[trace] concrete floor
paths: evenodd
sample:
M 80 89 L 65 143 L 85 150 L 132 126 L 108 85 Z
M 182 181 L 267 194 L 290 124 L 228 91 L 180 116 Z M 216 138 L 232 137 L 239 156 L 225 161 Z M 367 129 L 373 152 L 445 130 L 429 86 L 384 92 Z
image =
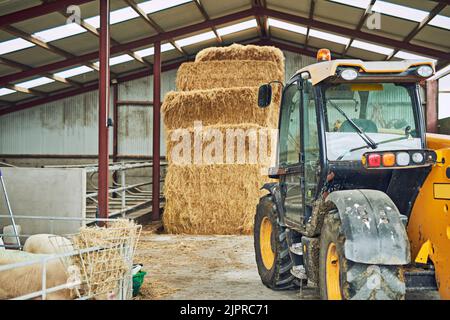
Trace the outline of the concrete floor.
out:
M 245 300 L 254 299 L 260 300 L 275 299 L 295 300 L 300 299 L 318 299 L 317 290 L 306 288 L 301 291 L 273 291 L 265 287 L 261 282 L 256 268 L 254 255 L 253 240 L 251 236 L 197 236 L 159 235 L 144 231 L 141 238 L 135 261 L 144 264 L 144 269 L 148 273 L 138 299 L 233 299 Z M 407 299 L 438 299 L 436 292 L 408 294 Z

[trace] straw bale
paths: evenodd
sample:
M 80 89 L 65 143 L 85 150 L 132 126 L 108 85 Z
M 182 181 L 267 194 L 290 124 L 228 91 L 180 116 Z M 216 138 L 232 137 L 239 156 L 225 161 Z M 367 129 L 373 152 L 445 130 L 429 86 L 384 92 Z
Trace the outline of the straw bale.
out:
M 281 87 L 274 85 L 273 90 L 272 104 L 266 108 L 261 108 L 257 106 L 258 87 L 226 88 L 220 88 L 205 90 L 181 91 L 173 91 L 168 93 L 165 98 L 162 107 L 162 111 L 164 115 L 164 123 L 166 130 L 169 130 L 181 128 L 192 127 L 195 121 L 202 121 L 202 125 L 207 126 L 221 124 L 240 124 L 244 122 L 251 123 L 273 128 L 277 128 L 278 124 L 278 118 L 281 93 Z
M 170 233 L 185 234 L 251 234 L 253 227 L 253 221 L 257 203 L 264 192 L 260 188 L 271 179 L 261 174 L 259 165 L 237 164 L 223 165 L 198 165 L 182 166 L 170 165 L 164 185 L 166 201 L 163 219 L 165 230 Z
M 232 60 L 224 60 L 220 61 L 209 61 L 203 62 L 185 63 L 180 66 L 177 73 L 177 89 L 184 91 L 220 88 L 227 88 L 253 86 L 257 86 L 274 80 L 283 81 L 284 73 L 280 71 L 276 63 L 270 61 Z
M 275 164 L 271 163 L 272 149 L 276 152 L 277 130 L 249 123 L 235 125 L 231 124 L 227 124 L 186 128 L 166 131 L 166 156 L 170 164 L 222 164 L 226 163 L 257 164 L 268 167 Z
M 284 56 L 281 50 L 272 46 L 264 46 L 248 45 L 235 44 L 225 47 L 212 47 L 204 49 L 197 53 L 195 62 L 213 61 L 222 60 L 248 60 L 271 61 L 277 64 L 280 70 L 284 73 Z

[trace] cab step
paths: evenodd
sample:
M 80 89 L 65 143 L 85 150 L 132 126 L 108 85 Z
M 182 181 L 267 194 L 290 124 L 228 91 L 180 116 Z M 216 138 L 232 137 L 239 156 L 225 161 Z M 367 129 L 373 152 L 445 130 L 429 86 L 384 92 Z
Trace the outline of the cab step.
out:
M 293 276 L 299 279 L 307 279 L 306 271 L 303 265 L 295 265 L 297 266 L 293 266 L 290 271 Z
M 303 250 L 302 243 L 292 243 L 292 244 L 289 248 L 291 252 L 297 255 L 303 255 Z

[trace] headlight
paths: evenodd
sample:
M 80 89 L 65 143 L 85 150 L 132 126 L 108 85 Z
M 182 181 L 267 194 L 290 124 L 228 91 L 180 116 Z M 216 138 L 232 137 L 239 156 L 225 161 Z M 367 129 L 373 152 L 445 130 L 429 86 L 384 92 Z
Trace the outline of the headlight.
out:
M 347 81 L 355 80 L 358 76 L 358 72 L 355 70 L 351 68 L 347 68 L 342 71 L 340 75 L 344 80 L 349 80 Z
M 405 152 L 398 152 L 396 156 L 396 161 L 398 166 L 405 166 L 409 165 L 410 161 L 410 157 L 409 153 Z
M 420 66 L 417 70 L 417 74 L 422 77 L 426 78 L 431 76 L 433 74 L 433 70 L 430 66 L 426 65 L 422 65 L 424 66 Z
M 418 164 L 423 162 L 424 158 L 423 154 L 418 152 L 412 154 L 412 158 L 413 162 Z

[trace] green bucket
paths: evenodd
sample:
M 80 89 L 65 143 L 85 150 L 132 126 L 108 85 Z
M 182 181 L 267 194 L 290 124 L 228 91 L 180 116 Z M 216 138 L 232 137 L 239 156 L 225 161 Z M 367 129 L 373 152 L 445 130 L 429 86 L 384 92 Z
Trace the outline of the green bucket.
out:
M 144 277 L 148 273 L 144 271 L 140 271 L 134 275 L 133 276 L 133 297 L 135 297 L 137 296 L 144 281 Z

